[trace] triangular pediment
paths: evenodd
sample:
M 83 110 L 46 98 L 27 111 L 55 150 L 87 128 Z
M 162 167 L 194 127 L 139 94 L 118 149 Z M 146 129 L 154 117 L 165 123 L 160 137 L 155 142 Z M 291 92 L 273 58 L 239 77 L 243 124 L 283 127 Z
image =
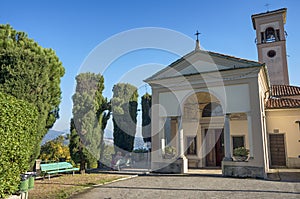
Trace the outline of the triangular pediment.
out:
M 168 66 L 147 79 L 145 81 L 149 81 L 169 78 L 181 76 L 193 75 L 197 74 L 213 72 L 217 71 L 232 70 L 236 69 L 254 67 L 261 66 L 262 64 L 258 62 L 252 61 L 231 56 L 212 52 L 208 51 L 199 50 L 195 50 L 179 59 Z

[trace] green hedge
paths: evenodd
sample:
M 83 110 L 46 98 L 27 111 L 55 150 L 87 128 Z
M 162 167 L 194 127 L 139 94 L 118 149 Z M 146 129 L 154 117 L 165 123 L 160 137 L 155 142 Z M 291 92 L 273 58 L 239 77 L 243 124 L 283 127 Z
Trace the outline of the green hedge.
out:
M 17 100 L 17 99 L 11 96 L 1 93 L 0 94 L 0 198 L 4 197 L 13 193 L 17 191 L 20 181 L 20 174 L 26 172 L 29 166 L 29 159 L 33 149 L 34 145 L 32 142 L 36 133 L 38 114 L 36 109 L 33 105 L 21 100 Z

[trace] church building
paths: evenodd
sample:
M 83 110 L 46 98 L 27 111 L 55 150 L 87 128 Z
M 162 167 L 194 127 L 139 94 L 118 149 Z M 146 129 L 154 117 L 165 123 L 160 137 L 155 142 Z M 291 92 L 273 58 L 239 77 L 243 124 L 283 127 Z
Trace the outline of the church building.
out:
M 194 50 L 145 80 L 152 87 L 151 135 L 152 139 L 151 167 L 152 171 L 166 173 L 186 173 L 189 168 L 221 168 L 224 176 L 251 177 L 265 178 L 270 168 L 283 167 L 300 168 L 300 87 L 289 85 L 288 69 L 286 54 L 286 35 L 284 29 L 286 18 L 287 8 L 278 10 L 252 15 L 253 26 L 256 31 L 256 41 L 258 53 L 258 61 L 244 59 L 209 51 L 201 50 L 198 38 Z M 240 160 L 234 153 L 236 148 L 248 150 L 249 154 L 246 160 Z

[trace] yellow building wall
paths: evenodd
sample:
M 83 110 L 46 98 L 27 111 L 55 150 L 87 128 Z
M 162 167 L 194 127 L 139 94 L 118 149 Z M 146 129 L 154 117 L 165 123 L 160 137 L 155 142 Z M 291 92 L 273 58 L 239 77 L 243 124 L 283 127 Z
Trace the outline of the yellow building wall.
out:
M 232 136 L 244 136 L 245 146 L 248 150 L 250 148 L 249 145 L 248 129 L 248 125 L 247 120 L 233 120 L 231 121 L 230 122 L 230 126 L 231 142 L 231 150 L 232 148 Z
M 284 133 L 285 135 L 286 154 L 287 158 L 287 166 L 290 167 L 300 167 L 300 157 L 299 159 L 300 152 L 300 135 L 299 124 L 295 122 L 300 120 L 300 109 L 288 109 L 280 110 L 276 109 L 278 110 L 267 110 L 266 113 L 267 132 L 270 134 L 270 133 L 274 133 L 274 129 L 275 131 L 279 130 L 279 133 Z
M 183 123 L 184 135 L 184 141 L 185 151 L 187 146 L 186 140 L 188 136 L 193 136 L 197 135 L 197 155 L 186 155 L 189 160 L 189 166 L 193 168 L 205 166 L 203 160 L 204 157 L 203 156 L 202 150 L 205 150 L 202 148 L 203 136 L 203 132 L 200 130 L 205 127 L 203 127 L 197 122 L 190 122 L 186 121 Z M 231 149 L 232 151 L 232 136 L 244 136 L 245 146 L 248 150 L 250 148 L 249 144 L 248 129 L 248 121 L 246 120 L 231 120 L 230 123 L 231 144 Z M 223 126 L 219 124 L 211 124 L 211 128 L 223 128 Z M 233 155 L 233 150 L 232 152 Z

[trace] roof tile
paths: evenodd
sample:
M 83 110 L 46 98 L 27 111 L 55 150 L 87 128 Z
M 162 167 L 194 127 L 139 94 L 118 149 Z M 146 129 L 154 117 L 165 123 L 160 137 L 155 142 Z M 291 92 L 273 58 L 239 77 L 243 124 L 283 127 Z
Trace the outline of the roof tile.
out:
M 271 109 L 288 108 L 300 108 L 300 100 L 298 99 L 282 98 L 270 98 L 266 103 L 266 107 L 267 109 Z
M 300 95 L 300 87 L 295 86 L 283 85 L 272 85 L 271 87 L 271 91 L 270 95 L 274 97 L 293 96 L 298 95 Z

